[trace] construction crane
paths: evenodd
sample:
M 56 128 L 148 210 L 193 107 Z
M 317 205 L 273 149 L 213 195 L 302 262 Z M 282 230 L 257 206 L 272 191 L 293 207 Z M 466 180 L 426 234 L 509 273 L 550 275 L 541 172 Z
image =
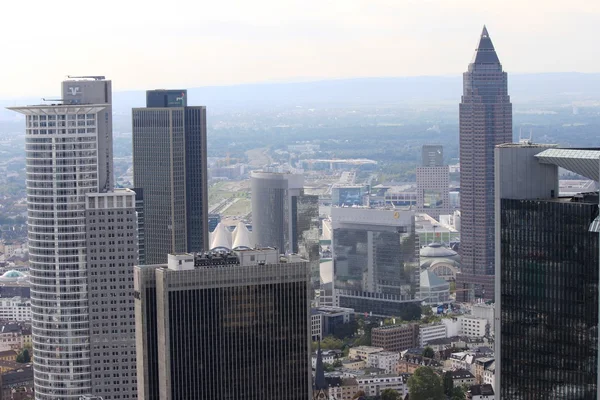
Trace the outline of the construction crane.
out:
M 86 79 L 101 80 L 105 80 L 105 76 L 74 76 L 68 75 L 68 78 L 71 79 Z

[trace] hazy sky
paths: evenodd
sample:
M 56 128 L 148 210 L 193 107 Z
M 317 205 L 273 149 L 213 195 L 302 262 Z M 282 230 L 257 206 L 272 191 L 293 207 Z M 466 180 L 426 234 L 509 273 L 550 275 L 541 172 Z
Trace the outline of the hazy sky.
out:
M 505 69 L 509 72 L 548 72 L 561 71 L 600 72 L 599 30 L 600 24 L 600 0 L 247 0 L 243 1 L 221 0 L 180 1 L 126 0 L 73 1 L 69 0 L 4 0 L 0 28 L 2 58 L 0 65 L 0 97 L 51 95 L 59 92 L 59 82 L 68 74 L 105 75 L 113 81 L 114 90 L 199 86 L 274 81 L 292 81 L 325 78 L 459 74 L 465 70 L 470 60 L 483 24 L 487 26 Z

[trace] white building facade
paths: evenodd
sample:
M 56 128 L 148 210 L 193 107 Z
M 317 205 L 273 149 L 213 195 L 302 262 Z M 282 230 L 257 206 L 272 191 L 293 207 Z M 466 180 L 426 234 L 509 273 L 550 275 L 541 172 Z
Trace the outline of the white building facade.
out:
M 91 371 L 89 333 L 90 329 L 87 286 L 86 239 L 85 218 L 86 194 L 109 191 L 113 186 L 111 83 L 98 76 L 95 80 L 63 81 L 62 94 L 63 104 L 16 107 L 10 109 L 25 115 L 26 121 L 25 137 L 27 182 L 28 239 L 31 285 L 32 334 L 35 394 L 37 400 L 76 399 L 91 392 Z
M 419 336 L 420 346 L 422 347 L 426 346 L 428 342 L 435 339 L 446 338 L 447 336 L 447 329 L 445 325 L 440 323 L 441 324 L 434 324 L 424 325 L 420 326 L 419 331 Z
M 403 376 L 393 375 L 379 375 L 375 376 L 356 377 L 358 384 L 358 389 L 364 391 L 366 396 L 380 396 L 383 391 L 387 389 L 392 389 L 396 391 L 404 398 L 408 393 L 408 387 Z
M 22 298 L 17 296 L 12 298 L 0 298 L 0 320 L 7 321 L 31 321 L 31 303 L 29 299 Z
M 385 370 L 385 374 L 390 374 L 396 371 L 399 362 L 400 356 L 399 352 L 383 351 L 381 352 L 369 354 L 367 358 L 367 362 L 368 366 Z

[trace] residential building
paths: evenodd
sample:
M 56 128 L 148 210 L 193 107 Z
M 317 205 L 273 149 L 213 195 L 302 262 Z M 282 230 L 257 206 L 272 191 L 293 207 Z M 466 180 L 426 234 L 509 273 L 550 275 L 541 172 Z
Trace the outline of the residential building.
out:
M 400 352 L 382 351 L 381 352 L 368 354 L 367 359 L 367 364 L 369 367 L 378 368 L 384 370 L 386 374 L 396 373 L 398 363 L 400 358 Z
M 34 377 L 33 368 L 31 365 L 22 365 L 17 369 L 4 372 L 0 375 L 0 400 L 17 400 L 33 398 Z
M 311 309 L 311 341 L 319 341 L 323 339 L 322 328 L 322 315 L 315 309 Z
M 358 377 L 356 379 L 358 386 L 358 390 L 363 390 L 366 396 L 373 397 L 380 396 L 383 391 L 387 389 L 392 389 L 398 392 L 403 398 L 408 394 L 407 377 L 404 375 L 388 375 L 382 375 Z
M 445 324 L 439 323 L 433 323 L 419 326 L 419 343 L 421 347 L 426 346 L 430 340 L 438 339 L 447 337 L 447 329 Z
M 129 189 L 119 189 L 106 193 L 86 193 L 86 215 L 87 281 L 90 325 L 89 338 L 89 346 L 92 362 L 91 371 L 92 395 L 100 396 L 106 399 L 128 399 L 135 398 L 137 394 L 135 325 L 133 278 L 133 267 L 138 263 L 138 215 L 136 211 L 136 193 Z M 110 373 L 106 372 L 109 364 Z
M 494 394 L 494 390 L 492 386 L 488 384 L 482 384 L 478 385 L 474 385 L 470 387 L 467 393 L 467 400 L 494 400 L 495 398 Z
M 495 373 L 497 397 L 516 399 L 579 399 L 600 397 L 598 381 L 600 373 L 597 349 L 599 345 L 598 331 L 599 243 L 598 192 L 584 193 L 567 197 L 559 197 L 558 171 L 562 168 L 598 182 L 600 167 L 600 150 L 560 148 L 550 145 L 540 145 L 523 141 L 518 144 L 505 144 L 496 148 L 496 253 L 497 273 L 496 286 Z
M 475 380 L 477 384 L 481 384 L 486 383 L 484 380 L 484 375 L 487 368 L 491 366 L 494 362 L 494 357 L 483 357 L 475 360 L 475 366 L 474 370 Z
M 330 398 L 333 398 L 337 400 L 352 400 L 355 394 L 359 391 L 358 387 L 358 383 L 356 378 L 343 378 L 334 384 L 330 384 L 329 388 L 329 392 Z
M 475 369 L 475 364 L 477 359 L 486 356 L 470 351 L 463 351 L 461 352 L 451 353 L 449 358 L 452 369 L 456 370 L 463 369 L 471 372 L 474 377 Z
M 143 189 L 144 203 L 145 261 L 147 265 L 166 263 L 168 253 L 197 252 L 208 250 L 208 210 L 206 128 L 206 108 L 202 106 L 187 106 L 187 90 L 148 90 L 146 94 L 146 108 L 133 108 L 132 114 L 133 168 L 134 187 Z
M 304 189 L 304 177 L 300 174 L 253 171 L 251 175 L 252 207 L 252 231 L 255 244 L 260 247 L 274 247 L 282 254 L 299 254 L 310 262 L 312 289 L 318 289 L 320 284 L 319 271 L 319 206 L 318 196 L 305 194 Z
M 31 267 L 31 293 L 35 387 L 36 399 L 45 400 L 72 398 L 90 394 L 92 383 L 89 337 L 90 323 L 85 221 L 86 193 L 108 193 L 113 187 L 113 161 L 111 83 L 102 76 L 68 80 L 62 83 L 62 103 L 9 108 L 26 116 L 25 140 L 26 152 L 29 263 Z
M 484 371 L 483 372 L 483 384 L 488 384 L 492 386 L 495 390 L 495 362 L 492 362 L 492 363 L 485 367 Z
M 14 350 L 4 350 L 0 351 L 0 361 L 9 361 L 16 362 L 17 354 L 18 353 Z M 4 329 L 5 328 L 1 329 L 4 330 Z
M 343 360 L 342 363 L 342 367 L 343 369 L 352 370 L 360 370 L 364 369 L 367 365 L 366 359 L 362 359 L 349 357 L 347 360 Z
M 336 358 L 337 354 L 333 352 L 323 351 L 322 352 L 322 362 L 325 364 L 333 364 Z M 313 354 L 311 357 L 311 364 L 313 369 L 317 368 L 316 367 L 317 362 L 318 354 Z
M 356 207 L 348 208 L 334 207 L 332 211 L 333 244 L 332 245 L 334 265 L 334 289 L 336 306 L 352 308 L 358 312 L 368 312 L 374 315 L 389 316 L 400 316 L 406 308 L 420 307 L 419 300 L 414 297 L 419 286 L 418 253 L 418 241 L 415 233 L 414 212 L 410 210 L 386 209 L 373 209 Z
M 17 296 L 18 297 L 6 298 L 0 298 L 0 321 L 31 321 L 31 303 L 29 299 L 25 299 Z
M 451 371 L 454 384 L 454 386 L 471 385 L 475 384 L 475 378 L 473 374 L 469 370 L 463 369 L 457 369 Z
M 419 324 L 403 324 L 401 325 L 395 325 L 373 328 L 371 332 L 372 345 L 376 347 L 380 347 L 387 351 L 399 352 L 419 345 Z
M 461 334 L 466 336 L 473 337 L 478 337 L 487 336 L 489 333 L 489 324 L 487 320 L 483 318 L 479 318 L 471 316 L 465 315 L 459 318 L 461 325 Z
M 511 142 L 513 134 L 512 119 L 512 106 L 508 92 L 507 75 L 503 69 L 486 28 L 484 27 L 472 60 L 463 76 L 463 94 L 459 109 L 460 153 L 460 206 L 461 214 L 460 247 L 462 270 L 457 276 L 457 288 L 466 290 L 457 293 L 457 301 L 473 301 L 471 295 L 488 299 L 494 299 L 494 147 L 499 144 Z
M 434 359 L 426 358 L 421 355 L 423 349 L 419 349 L 419 355 L 409 354 L 403 354 L 398 364 L 398 368 L 397 370 L 398 374 L 413 374 L 420 367 L 425 366 L 437 369 L 441 367 L 440 363 Z
M 425 145 L 422 149 L 422 166 L 416 168 L 417 196 L 417 203 L 416 208 L 417 212 L 426 213 L 437 220 L 441 214 L 449 214 L 451 210 L 449 198 L 449 170 L 448 166 L 443 164 L 443 150 L 442 146 L 437 146 Z
M 276 249 L 237 250 L 230 253 L 209 253 L 169 255 L 167 265 L 135 267 L 136 330 L 139 353 L 143 354 L 138 360 L 138 376 L 140 395 L 145 399 L 171 400 L 197 397 L 197 393 L 234 399 L 251 398 L 305 400 L 311 396 L 309 301 L 309 274 L 307 261 L 295 255 L 281 256 Z
M 358 346 L 356 347 L 351 347 L 349 351 L 348 358 L 353 359 L 367 360 L 370 354 L 378 353 L 384 351 L 383 347 L 365 346 Z

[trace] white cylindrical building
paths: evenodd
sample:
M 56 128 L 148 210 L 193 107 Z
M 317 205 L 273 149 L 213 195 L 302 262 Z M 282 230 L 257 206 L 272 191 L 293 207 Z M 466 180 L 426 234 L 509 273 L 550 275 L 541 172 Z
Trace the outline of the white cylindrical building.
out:
M 86 255 L 86 193 L 103 192 L 112 189 L 112 122 L 110 100 L 110 81 L 96 79 L 91 81 L 67 81 L 63 83 L 63 104 L 17 107 L 10 108 L 26 116 L 26 155 L 29 259 L 30 265 L 32 330 L 35 396 L 38 400 L 77 399 L 91 390 L 90 333 Z

